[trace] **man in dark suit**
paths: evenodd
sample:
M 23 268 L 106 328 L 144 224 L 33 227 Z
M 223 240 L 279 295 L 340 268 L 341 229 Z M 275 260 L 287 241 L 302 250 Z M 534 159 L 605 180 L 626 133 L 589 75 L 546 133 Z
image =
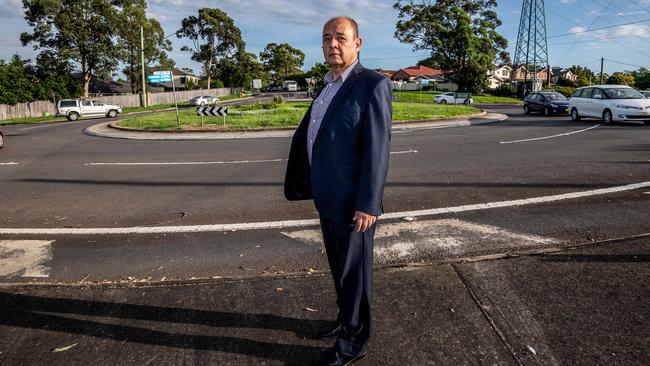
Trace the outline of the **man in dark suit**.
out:
M 314 100 L 293 137 L 285 180 L 285 197 L 290 200 L 313 199 L 320 217 L 321 227 L 331 272 L 334 282 L 339 310 L 336 324 L 320 333 L 321 338 L 337 338 L 336 344 L 324 365 L 347 365 L 366 356 L 371 322 L 370 305 L 375 221 L 382 212 L 382 198 L 388 167 L 390 151 L 390 133 L 392 117 L 392 86 L 389 79 L 374 71 L 365 68 L 357 61 L 363 40 L 358 35 L 358 27 L 355 21 L 346 17 L 336 17 L 324 24 L 322 43 L 324 56 L 331 69 L 325 77 L 325 86 Z

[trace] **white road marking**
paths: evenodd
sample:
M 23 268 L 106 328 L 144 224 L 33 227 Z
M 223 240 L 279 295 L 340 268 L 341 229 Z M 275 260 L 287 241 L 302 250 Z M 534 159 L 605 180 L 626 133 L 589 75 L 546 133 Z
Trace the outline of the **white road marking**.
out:
M 0 276 L 45 277 L 49 277 L 49 268 L 43 265 L 52 260 L 52 250 L 51 245 L 54 241 L 32 240 L 0 240 Z
M 278 162 L 286 161 L 286 159 L 271 159 L 267 160 L 248 160 L 226 161 L 211 161 L 183 162 L 125 162 L 103 163 L 99 162 L 85 163 L 84 166 L 149 166 L 172 165 L 208 165 L 231 164 L 261 163 Z
M 20 128 L 19 131 L 35 129 L 44 128 L 46 127 L 59 126 L 63 124 L 56 123 L 52 123 L 52 124 L 41 125 L 33 127 Z
M 374 252 L 376 263 L 382 264 L 418 258 L 438 252 L 457 254 L 479 248 L 485 249 L 486 246 L 496 246 L 503 250 L 544 245 L 554 245 L 560 243 L 556 239 L 521 233 L 515 233 L 498 227 L 480 224 L 454 219 L 444 219 L 407 222 L 402 222 L 382 224 L 377 228 Z M 322 235 L 320 229 L 309 229 L 281 233 L 286 236 L 318 249 L 323 248 Z
M 599 127 L 601 125 L 596 125 L 582 130 L 565 133 L 554 135 L 542 137 L 527 139 L 518 140 L 510 141 L 502 141 L 498 143 L 502 144 L 507 144 L 523 142 L 537 141 L 559 137 L 566 136 L 583 132 Z
M 86 166 L 161 166 L 184 165 L 209 165 L 232 164 L 264 163 L 277 162 L 283 162 L 288 160 L 286 159 L 268 159 L 266 160 L 245 160 L 223 161 L 206 161 L 184 162 L 93 162 L 83 164 Z M 407 154 L 411 153 L 416 154 L 417 150 L 410 149 L 408 150 L 392 152 L 390 154 Z
M 99 235 L 122 234 L 149 234 L 172 233 L 211 232 L 276 229 L 315 226 L 319 225 L 319 219 L 295 220 L 209 225 L 141 227 L 101 228 L 0 228 L 0 234 L 17 235 L 27 234 L 36 235 Z M 379 219 L 402 219 L 408 217 L 432 216 L 450 213 L 472 211 L 503 207 L 523 206 L 528 205 L 610 194 L 650 187 L 650 181 L 601 189 L 579 192 L 506 201 L 421 210 L 397 212 L 382 215 Z
M 19 163 L 15 162 L 8 162 L 4 163 L 0 163 L 0 166 L 6 166 L 15 165 L 19 165 Z
M 416 154 L 419 152 L 417 150 L 409 149 L 410 150 L 398 151 L 392 152 L 389 154 L 407 154 L 411 153 Z

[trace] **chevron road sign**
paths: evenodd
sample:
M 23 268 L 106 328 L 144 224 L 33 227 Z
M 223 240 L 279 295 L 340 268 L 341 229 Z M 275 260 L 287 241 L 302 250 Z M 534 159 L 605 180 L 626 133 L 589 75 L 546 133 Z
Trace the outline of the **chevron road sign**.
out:
M 228 113 L 228 108 L 226 107 L 199 107 L 197 110 L 197 115 L 202 116 L 226 116 Z

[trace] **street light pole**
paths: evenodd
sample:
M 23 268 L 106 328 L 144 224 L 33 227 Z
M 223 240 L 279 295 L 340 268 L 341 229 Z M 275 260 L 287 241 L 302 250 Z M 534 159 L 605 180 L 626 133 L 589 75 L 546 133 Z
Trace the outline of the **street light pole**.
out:
M 146 92 L 145 71 L 144 49 L 144 46 L 143 27 L 141 26 L 140 25 L 141 45 L 141 57 L 142 89 L 142 101 L 143 107 L 147 108 L 147 96 Z

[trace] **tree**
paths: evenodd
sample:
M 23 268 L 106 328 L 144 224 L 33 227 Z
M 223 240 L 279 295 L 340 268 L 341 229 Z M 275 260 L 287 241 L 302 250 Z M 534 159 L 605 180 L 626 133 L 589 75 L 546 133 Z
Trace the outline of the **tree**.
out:
M 159 22 L 154 19 L 146 19 L 146 12 L 147 4 L 145 0 L 113 0 L 119 11 L 118 16 L 119 20 L 118 25 L 118 32 L 122 47 L 122 59 L 126 64 L 125 68 L 122 70 L 131 84 L 132 93 L 139 93 L 141 89 L 142 60 L 141 59 L 141 38 L 140 27 L 143 27 L 144 53 L 145 70 L 147 70 L 147 65 L 155 61 L 168 60 L 165 51 L 172 51 L 171 41 L 165 39 L 164 32 Z
M 198 12 L 198 17 L 192 16 L 183 19 L 181 23 L 181 27 L 177 32 L 177 38 L 189 38 L 192 42 L 193 47 L 183 46 L 180 50 L 187 51 L 192 53 L 192 60 L 203 64 L 203 68 L 207 75 L 207 84 L 208 90 L 211 86 L 211 75 L 213 68 L 212 66 L 221 58 L 226 57 L 231 57 L 239 51 L 244 49 L 245 45 L 241 37 L 240 29 L 235 25 L 233 20 L 224 12 L 219 9 L 202 8 Z
M 223 58 L 218 61 L 214 68 L 213 75 L 217 78 L 222 81 L 224 86 L 229 87 L 250 87 L 253 79 L 261 79 L 266 83 L 268 80 L 268 75 L 265 70 L 263 65 L 258 61 L 256 55 L 242 50 L 231 58 Z
M 173 70 L 176 68 L 174 60 L 169 58 L 167 54 L 163 51 L 160 55 L 157 66 L 156 67 L 162 70 Z
M 632 86 L 635 84 L 635 79 L 634 75 L 628 73 L 622 72 L 615 72 L 608 78 L 607 79 L 607 84 L 627 85 Z
M 645 90 L 650 89 L 650 70 L 644 69 L 646 68 L 641 68 L 635 72 L 635 76 L 636 80 L 635 84 L 638 89 Z
M 591 84 L 591 82 L 597 82 L 597 78 L 595 74 L 589 69 L 585 67 L 582 67 L 578 65 L 572 65 L 569 69 L 573 74 L 577 76 L 576 82 L 577 86 L 586 86 Z
M 51 100 L 53 92 L 57 98 L 66 98 L 79 96 L 81 89 L 78 83 L 68 73 L 56 74 L 52 74 L 49 70 L 45 70 L 39 65 L 32 65 L 29 60 L 23 60 L 18 55 L 14 55 L 8 64 L 0 59 L 0 104 L 7 104 L 14 105 L 18 103 L 30 102 L 36 100 Z
M 508 41 L 495 30 L 502 24 L 493 8 L 497 5 L 496 0 L 452 0 L 418 1 L 410 0 L 397 2 L 394 7 L 398 12 L 398 21 L 396 25 L 395 37 L 403 43 L 413 44 L 415 50 L 430 50 L 432 63 L 443 69 L 455 72 L 455 79 L 461 89 L 477 92 L 486 87 L 487 73 L 497 58 L 506 59 L 504 52 Z
M 48 52 L 61 60 L 72 60 L 78 62 L 81 68 L 83 95 L 87 97 L 91 75 L 109 75 L 116 69 L 119 56 L 119 50 L 114 41 L 116 33 L 117 14 L 115 9 L 108 0 L 23 0 L 26 21 L 33 29 L 33 33 L 22 32 L 20 38 L 23 45 L 34 43 L 34 49 L 41 49 Z
M 269 43 L 260 54 L 260 59 L 264 64 L 266 68 L 271 74 L 274 82 L 285 80 L 288 75 L 302 74 L 303 73 L 300 69 L 303 65 L 305 57 L 305 54 L 301 51 L 285 43 L 283 44 Z
M 316 89 L 324 87 L 324 78 L 327 73 L 330 69 L 326 64 L 317 62 L 305 75 L 306 77 L 315 79 L 315 85 Z

